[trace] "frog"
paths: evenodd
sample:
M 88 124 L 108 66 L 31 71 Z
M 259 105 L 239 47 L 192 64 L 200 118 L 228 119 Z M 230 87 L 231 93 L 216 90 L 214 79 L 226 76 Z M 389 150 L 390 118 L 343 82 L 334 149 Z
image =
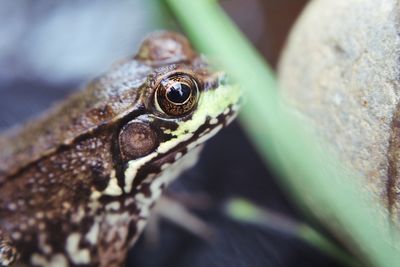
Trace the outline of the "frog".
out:
M 241 105 L 242 94 L 240 88 L 229 80 L 226 73 L 209 63 L 205 56 L 196 52 L 186 37 L 178 33 L 169 31 L 155 31 L 144 39 L 135 55 L 114 64 L 109 71 L 91 81 L 83 89 L 76 92 L 40 116 L 19 127 L 10 129 L 0 136 L 0 266 L 35 266 L 39 267 L 100 266 L 114 267 L 124 266 L 128 250 L 135 244 L 144 228 L 153 207 L 167 186 L 181 173 L 195 164 L 206 141 L 230 123 L 236 116 Z

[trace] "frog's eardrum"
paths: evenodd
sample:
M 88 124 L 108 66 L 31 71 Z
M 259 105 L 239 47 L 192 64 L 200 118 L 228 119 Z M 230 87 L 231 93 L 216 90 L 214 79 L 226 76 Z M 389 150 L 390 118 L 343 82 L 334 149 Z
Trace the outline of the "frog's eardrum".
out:
M 381 214 L 392 217 L 395 222 L 400 222 L 399 188 L 400 166 L 399 162 L 400 146 L 400 125 L 399 121 L 400 77 L 399 50 L 400 46 L 399 25 L 400 17 L 398 0 L 336 0 L 317 0 L 310 3 L 294 28 L 280 63 L 279 76 L 282 93 L 287 103 L 292 107 L 311 125 L 315 126 L 318 134 L 328 141 L 332 150 L 337 153 L 343 162 L 357 171 L 364 179 L 365 190 L 378 202 L 388 208 Z

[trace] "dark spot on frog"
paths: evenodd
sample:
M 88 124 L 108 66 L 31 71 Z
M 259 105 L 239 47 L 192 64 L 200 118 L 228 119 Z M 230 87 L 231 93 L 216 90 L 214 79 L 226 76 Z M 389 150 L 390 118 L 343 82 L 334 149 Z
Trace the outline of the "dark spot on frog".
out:
M 117 197 L 111 196 L 103 194 L 103 195 L 100 196 L 99 201 L 103 206 L 104 206 L 109 203 L 116 200 L 117 199 L 119 198 Z
M 85 183 L 83 183 L 79 182 L 81 183 L 76 183 L 74 190 L 75 190 L 76 194 L 74 194 L 72 200 L 71 198 L 71 202 L 76 206 L 79 206 L 79 203 L 83 203 L 88 197 L 91 193 L 91 191 Z
M 157 121 L 158 126 L 159 125 L 157 133 L 161 139 L 162 140 L 167 140 L 171 139 L 172 135 L 171 134 L 167 134 L 166 135 L 165 130 L 174 131 L 178 129 L 179 125 L 179 124 L 174 121 Z M 166 139 L 163 139 L 164 138 Z
M 102 121 L 111 117 L 115 115 L 114 114 L 113 109 L 108 105 L 106 105 L 101 107 L 92 109 L 87 113 L 87 116 L 93 120 L 99 122 L 97 121 Z
M 105 175 L 105 170 L 101 161 L 95 161 L 93 165 L 92 163 L 89 167 L 91 172 L 92 172 L 93 182 L 92 182 L 96 190 L 101 191 L 105 190 L 109 181 L 109 177 L 106 173 Z
M 151 197 L 151 192 L 150 188 L 151 184 L 146 182 L 147 183 L 142 183 L 140 191 L 144 196 L 148 198 Z

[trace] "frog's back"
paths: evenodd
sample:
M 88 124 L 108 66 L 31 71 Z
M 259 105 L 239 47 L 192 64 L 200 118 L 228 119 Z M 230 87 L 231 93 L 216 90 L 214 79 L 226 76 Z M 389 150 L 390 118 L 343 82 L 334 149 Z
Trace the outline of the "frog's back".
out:
M 0 241 L 10 239 L 18 249 L 22 261 L 29 262 L 31 253 L 73 254 L 65 244 L 83 233 L 90 233 L 90 228 L 103 227 L 102 209 L 93 192 L 104 191 L 111 178 L 111 174 L 114 169 L 113 140 L 115 128 L 121 118 L 136 110 L 141 87 L 146 81 L 150 68 L 134 60 L 130 60 L 115 67 L 109 72 L 90 83 L 86 89 L 76 93 L 42 117 L 20 128 L 7 132 L 0 140 L 0 223 Z M 98 260 L 98 248 L 91 239 L 98 238 L 98 234 L 93 233 L 93 238 L 88 237 L 90 250 L 90 261 L 95 264 Z M 50 231 L 58 235 L 47 235 Z M 44 262 L 37 264 L 47 266 Z
M 13 243 L 18 249 L 22 261 L 27 262 L 31 260 L 30 255 L 36 253 L 42 254 L 51 253 L 63 255 L 68 253 L 73 254 L 66 245 L 72 237 L 73 240 L 76 235 L 80 238 L 92 228 L 100 227 L 103 223 L 101 205 L 94 197 L 93 191 L 103 191 L 110 180 L 110 172 L 113 168 L 112 141 L 112 133 L 105 131 L 99 134 L 78 141 L 72 146 L 60 150 L 48 157 L 40 158 L 40 160 L 26 168 L 19 170 L 18 174 L 5 181 L 0 187 L 0 240 L 7 238 L 12 239 Z M 91 262 L 97 262 L 98 248 L 92 239 L 100 237 L 95 231 L 92 238 L 87 238 L 90 243 L 84 245 L 91 248 Z
M 76 141 L 80 137 L 108 124 L 136 108 L 132 103 L 136 103 L 138 95 L 136 89 L 146 80 L 147 76 L 150 71 L 150 67 L 135 60 L 131 60 L 118 64 L 107 73 L 90 83 L 86 89 L 78 92 L 69 97 L 66 101 L 49 111 L 43 116 L 24 126 L 12 129 L 0 136 L 0 185 L 9 176 L 13 175 L 21 169 L 40 158 L 53 153 L 62 146 L 67 146 Z

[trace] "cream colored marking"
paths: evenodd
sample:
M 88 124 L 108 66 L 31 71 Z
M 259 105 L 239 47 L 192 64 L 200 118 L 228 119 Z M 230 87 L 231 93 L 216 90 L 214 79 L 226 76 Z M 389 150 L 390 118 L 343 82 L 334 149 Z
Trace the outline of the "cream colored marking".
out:
M 170 163 L 166 163 L 162 165 L 160 169 L 163 170 L 167 169 L 171 164 Z
M 128 231 L 128 227 L 130 223 L 135 217 L 131 216 L 128 212 L 125 212 L 121 214 L 107 214 L 105 217 L 105 224 L 100 228 L 106 230 L 103 237 L 102 235 L 102 239 L 111 246 L 121 246 L 121 248 L 127 237 Z
M 138 204 L 146 204 L 143 206 L 149 205 L 150 203 L 148 200 L 148 199 L 143 193 L 139 193 L 135 195 L 135 203 Z M 144 180 L 143 183 L 158 183 L 158 180 L 154 177 L 156 177 L 156 174 L 152 173 L 153 174 L 149 174 Z M 142 216 L 141 212 L 140 215 L 141 216 Z
M 77 264 L 86 264 L 90 263 L 90 254 L 88 249 L 80 249 L 79 247 L 79 243 L 81 238 L 81 234 L 77 233 L 73 233 L 68 236 L 66 243 L 66 250 L 69 255 L 70 260 L 74 263 Z
M 180 160 L 173 163 L 170 168 L 161 173 L 158 177 L 155 177 L 155 174 L 150 174 L 144 181 L 144 183 L 151 183 L 150 188 L 150 197 L 145 197 L 142 193 L 135 196 L 136 203 L 140 211 L 139 217 L 147 219 L 149 217 L 150 209 L 151 204 L 155 202 L 159 198 L 162 193 L 161 187 L 168 184 L 182 172 L 193 166 L 197 162 L 199 154 L 202 148 L 203 147 L 198 147 L 188 152 Z M 145 226 L 147 220 L 139 220 L 137 223 L 137 228 L 139 230 L 131 242 L 132 245 L 134 243 Z
M 190 150 L 196 147 L 202 143 L 209 139 L 218 133 L 223 127 L 222 125 L 219 125 L 212 130 L 206 134 L 198 138 L 198 139 L 191 143 L 187 146 L 188 150 Z
M 50 261 L 46 261 L 48 260 L 44 257 L 36 253 L 31 256 L 31 260 L 32 265 L 40 266 L 53 267 L 68 267 L 69 264 L 68 263 L 67 259 L 61 254 L 57 254 L 52 257 Z
M 105 220 L 110 226 L 112 226 L 122 221 L 128 221 L 130 217 L 130 216 L 129 212 L 125 212 L 120 214 L 119 213 L 109 214 L 106 215 Z
M 203 131 L 203 132 L 199 134 L 199 137 L 201 137 L 208 134 L 210 132 L 211 128 L 207 128 L 207 129 Z
M 90 216 L 94 215 L 99 208 L 103 207 L 103 203 L 102 205 L 98 200 L 94 199 L 94 200 L 89 202 L 87 205 L 90 209 L 88 212 L 89 217 Z
M 101 193 L 101 192 L 95 190 L 95 191 L 92 192 L 91 197 L 92 200 L 96 200 L 100 198 L 102 194 Z
M 197 146 L 196 148 L 188 151 L 180 160 L 175 162 L 171 168 L 169 168 L 170 172 L 170 173 L 160 178 L 165 181 L 166 185 L 170 184 L 170 183 L 182 173 L 195 165 L 199 158 L 200 153 L 202 150 L 203 146 Z
M 146 225 L 146 220 L 141 220 L 143 219 L 139 220 L 138 220 L 136 224 L 137 230 L 137 232 L 129 243 L 129 247 L 131 247 L 136 241 L 140 235 L 141 231 L 142 232 Z
M 135 198 L 137 203 L 142 204 L 139 206 L 148 208 L 161 194 L 161 190 L 160 187 L 165 183 L 164 179 L 159 179 L 162 177 L 160 176 L 154 179 L 153 177 L 155 176 L 154 174 L 150 174 L 144 181 L 145 182 L 150 182 L 150 197 L 148 197 L 141 193 L 136 195 Z M 141 211 L 141 216 L 146 217 L 148 216 L 148 212 L 144 210 L 143 215 Z M 165 171 L 168 172 L 169 170 Z
M 121 213 L 123 214 L 115 213 L 106 213 L 101 223 L 100 228 L 101 235 L 99 235 L 100 240 L 99 243 L 104 244 L 99 247 L 99 256 L 100 266 L 104 267 L 115 266 L 120 266 L 123 262 L 126 255 L 127 245 L 127 240 L 130 222 L 138 220 L 136 216 L 132 215 L 128 212 Z
M 145 195 L 141 193 L 136 195 L 135 198 L 136 202 L 140 208 L 144 208 L 151 205 L 155 200 L 159 198 L 162 192 L 161 187 L 168 184 L 181 173 L 191 167 L 197 162 L 199 153 L 203 147 L 198 147 L 190 151 L 186 154 L 178 161 L 174 162 L 170 167 L 163 172 L 157 177 L 155 177 L 155 174 L 150 174 L 142 183 L 151 183 L 150 188 L 150 197 L 146 197 Z M 145 210 L 144 213 L 139 214 L 144 217 L 148 215 Z
M 129 198 L 125 199 L 125 204 L 124 202 L 125 207 L 130 205 L 131 204 L 135 202 L 135 199 L 133 198 Z
M 180 143 L 184 142 L 190 139 L 193 135 L 194 134 L 189 133 L 177 137 L 177 138 L 172 139 L 169 141 L 161 144 L 156 151 L 146 156 L 136 160 L 131 161 L 128 163 L 128 167 L 125 172 L 125 185 L 124 190 L 127 194 L 131 191 L 133 182 L 135 177 L 136 176 L 139 169 L 148 162 L 154 158 L 160 153 L 165 153 L 169 151 L 171 149 L 175 147 Z
M 237 103 L 232 106 L 232 110 L 236 112 L 237 111 L 239 111 L 240 107 L 241 106 Z
M 175 161 L 176 161 L 181 158 L 183 154 L 180 152 L 178 152 L 175 156 Z
M 71 220 L 76 223 L 78 223 L 83 219 L 85 215 L 85 211 L 83 207 L 84 206 L 79 206 L 78 209 L 77 213 L 72 216 Z
M 145 228 L 146 224 L 146 220 L 141 219 L 141 221 L 140 219 L 137 223 L 137 227 L 139 233 L 140 232 Z
M 125 193 L 129 193 L 130 192 L 132 188 L 132 184 L 135 177 L 139 168 L 158 155 L 157 151 L 139 159 L 131 161 L 128 163 L 128 167 L 125 172 L 125 185 L 124 189 Z
M 118 211 L 120 208 L 120 203 L 117 201 L 113 201 L 115 202 L 112 202 L 106 205 L 105 209 L 108 211 Z
M 87 234 L 86 233 L 85 239 L 90 243 L 93 245 L 95 245 L 97 242 L 99 234 L 99 222 L 96 220 Z
M 39 237 L 39 246 L 43 251 L 44 253 L 48 255 L 52 253 L 52 247 L 47 244 L 47 235 L 43 233 L 40 233 L 38 237 Z
M 212 125 L 217 124 L 218 123 L 218 119 L 216 118 L 212 118 L 214 119 L 211 119 L 209 123 Z
M 103 194 L 113 196 L 118 196 L 122 195 L 123 191 L 122 191 L 121 187 L 118 186 L 118 179 L 117 181 L 115 170 L 112 170 L 111 174 L 110 175 L 110 180 L 107 187 L 106 188 L 103 192 Z
M 4 266 L 9 266 L 11 262 L 11 260 L 14 261 L 14 259 L 9 260 L 5 259 L 4 260 L 3 258 L 2 263 Z

